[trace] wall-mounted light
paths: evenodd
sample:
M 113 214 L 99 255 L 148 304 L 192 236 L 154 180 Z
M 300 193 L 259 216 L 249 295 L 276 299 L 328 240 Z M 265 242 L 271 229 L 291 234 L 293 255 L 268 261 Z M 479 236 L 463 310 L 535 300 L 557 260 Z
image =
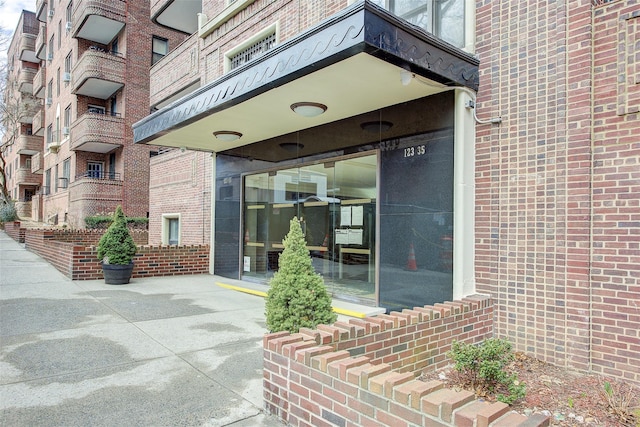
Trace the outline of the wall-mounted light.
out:
M 304 145 L 300 143 L 292 142 L 283 142 L 285 143 L 280 143 L 279 146 L 284 150 L 290 152 L 295 152 L 304 148 Z
M 217 132 L 212 132 L 215 137 L 215 138 L 225 142 L 229 142 L 234 141 L 242 137 L 242 133 L 237 132 L 233 131 L 215 131 Z
M 327 110 L 327 106 L 323 104 L 319 103 L 309 102 L 299 102 L 297 103 L 291 104 L 290 108 L 297 114 L 306 117 L 314 117 L 318 116 L 322 114 Z
M 360 127 L 365 131 L 373 133 L 385 132 L 389 130 L 393 125 L 393 123 L 388 121 L 372 121 L 370 122 L 365 122 L 360 124 Z

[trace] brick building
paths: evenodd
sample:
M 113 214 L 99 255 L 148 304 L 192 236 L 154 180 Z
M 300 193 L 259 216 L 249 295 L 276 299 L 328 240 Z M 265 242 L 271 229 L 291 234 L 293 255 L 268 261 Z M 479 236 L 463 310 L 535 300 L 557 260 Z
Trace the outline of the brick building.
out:
M 35 62 L 29 86 L 34 96 L 41 100 L 39 109 L 29 118 L 30 132 L 39 138 L 39 148 L 29 152 L 31 168 L 30 175 L 39 178 L 36 184 L 11 187 L 17 200 L 31 200 L 31 207 L 21 208 L 20 217 L 56 224 L 65 224 L 75 228 L 84 228 L 84 217 L 114 211 L 117 205 L 121 205 L 128 216 L 148 216 L 149 158 L 153 148 L 132 144 L 132 124 L 149 114 L 149 67 L 184 39 L 183 33 L 154 24 L 150 20 L 149 1 L 36 0 L 36 13 L 25 12 L 35 30 L 32 42 Z
M 23 11 L 18 22 L 7 52 L 8 65 L 3 97 L 4 106 L 3 113 L 3 122 L 4 133 L 2 139 L 2 152 L 5 163 L 4 167 L 5 171 L 6 185 L 9 195 L 14 200 L 18 216 L 31 216 L 31 200 L 41 184 L 41 176 L 32 172 L 32 160 L 39 161 L 40 157 L 32 158 L 42 150 L 42 138 L 33 134 L 32 129 L 32 123 L 35 112 L 40 109 L 39 103 L 32 95 L 33 80 L 38 71 L 38 60 L 35 55 L 35 44 L 38 31 L 38 22 L 33 12 Z
M 303 216 L 308 244 L 316 266 L 334 297 L 384 307 L 387 311 L 448 300 L 475 293 L 490 294 L 495 304 L 496 335 L 509 338 L 517 349 L 554 364 L 640 382 L 640 186 L 640 79 L 638 64 L 640 9 L 638 0 L 545 2 L 540 0 L 505 2 L 463 0 L 414 2 L 235 2 L 228 5 L 204 0 L 185 15 L 170 13 L 184 1 L 158 0 L 151 9 L 152 18 L 166 26 L 193 34 L 151 69 L 151 104 L 157 111 L 134 125 L 135 142 L 174 148 L 152 160 L 150 239 L 188 243 L 213 240 L 211 270 L 220 276 L 266 283 L 274 272 L 289 218 Z

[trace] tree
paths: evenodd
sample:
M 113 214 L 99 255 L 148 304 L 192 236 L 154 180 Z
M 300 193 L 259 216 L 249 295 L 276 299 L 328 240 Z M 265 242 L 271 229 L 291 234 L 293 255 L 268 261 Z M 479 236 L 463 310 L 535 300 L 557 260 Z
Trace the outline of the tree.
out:
M 114 215 L 114 220 L 100 240 L 97 247 L 97 257 L 105 264 L 127 265 L 131 263 L 137 250 L 137 247 L 128 229 L 125 216 L 121 207 L 122 206 L 118 206 Z
M 279 269 L 271 280 L 266 302 L 266 316 L 267 326 L 272 332 L 283 331 L 297 332 L 301 327 L 315 328 L 319 324 L 330 324 L 335 322 L 337 318 L 331 307 L 331 298 L 326 289 L 323 278 L 315 272 L 299 221 L 295 216 L 290 222 L 290 230 L 283 241 L 284 249 L 279 258 Z

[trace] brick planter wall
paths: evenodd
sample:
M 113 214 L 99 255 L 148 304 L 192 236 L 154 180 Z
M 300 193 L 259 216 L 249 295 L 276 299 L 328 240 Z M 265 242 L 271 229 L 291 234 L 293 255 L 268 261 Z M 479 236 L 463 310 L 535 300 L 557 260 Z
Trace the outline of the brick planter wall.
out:
M 471 392 L 446 389 L 440 381 L 423 382 L 414 378 L 422 372 L 446 365 L 445 355 L 454 339 L 467 342 L 479 342 L 491 336 L 493 304 L 489 297 L 474 296 L 458 301 L 422 307 L 370 318 L 319 326 L 317 330 L 303 329 L 297 335 L 284 332 L 269 334 L 264 337 L 264 394 L 267 410 L 293 426 L 447 426 L 487 426 L 494 421 L 513 426 L 522 425 L 539 426 L 549 425 L 549 418 L 538 413 L 527 417 L 508 412 L 507 404 L 476 401 Z
M 21 228 L 21 224 L 18 220 L 13 222 L 7 222 L 2 225 L 7 235 L 16 241 L 20 243 L 24 243 L 25 239 L 25 228 Z
M 25 245 L 27 249 L 37 254 L 46 260 L 66 276 L 73 280 L 94 280 L 103 278 L 102 268 L 97 258 L 97 251 L 96 244 L 103 232 L 83 231 L 47 230 L 37 230 L 27 230 L 25 234 Z M 209 245 L 155 246 L 146 245 L 147 237 L 147 231 L 134 231 L 131 233 L 138 246 L 138 251 L 134 259 L 135 266 L 131 278 L 208 273 L 209 261 Z

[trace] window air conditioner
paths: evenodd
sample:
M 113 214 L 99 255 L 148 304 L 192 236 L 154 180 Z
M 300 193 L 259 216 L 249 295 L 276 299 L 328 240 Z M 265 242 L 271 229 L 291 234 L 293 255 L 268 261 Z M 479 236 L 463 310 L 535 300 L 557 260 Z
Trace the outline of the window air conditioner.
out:
M 46 98 L 46 105 L 48 106 L 52 105 L 52 98 Z
M 67 72 L 66 71 L 63 75 L 63 79 L 62 77 L 63 82 L 70 82 L 71 80 L 71 73 Z
M 70 131 L 69 127 L 63 127 L 62 132 L 64 136 L 65 134 L 65 136 L 69 135 Z
M 49 18 L 52 18 L 53 17 L 55 12 L 54 9 L 49 9 L 48 14 Z
M 64 189 L 68 188 L 68 179 L 65 177 L 60 177 L 58 183 L 58 188 L 60 188 Z
M 68 33 L 72 28 L 72 22 L 68 21 L 67 20 L 65 28 Z

